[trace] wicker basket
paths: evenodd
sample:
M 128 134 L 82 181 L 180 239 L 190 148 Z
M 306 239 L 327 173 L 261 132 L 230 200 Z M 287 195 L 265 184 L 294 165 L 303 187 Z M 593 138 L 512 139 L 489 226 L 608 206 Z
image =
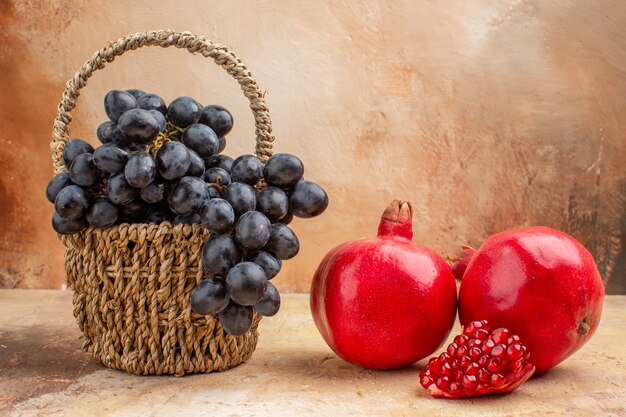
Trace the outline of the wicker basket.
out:
M 220 371 L 236 366 L 249 358 L 256 347 L 260 317 L 256 313 L 251 330 L 244 335 L 235 337 L 225 333 L 216 317 L 199 315 L 192 312 L 190 306 L 190 293 L 203 277 L 200 256 L 203 243 L 210 233 L 200 225 L 172 225 L 166 222 L 161 224 L 125 224 L 105 229 L 88 228 L 78 234 L 60 237 L 65 246 L 65 265 L 67 281 L 73 290 L 74 315 L 82 332 L 84 349 L 105 366 L 137 374 L 172 374 L 180 376 L 188 373 Z M 62 152 L 68 137 L 68 126 L 71 120 L 70 112 L 89 77 L 124 52 L 146 46 L 177 47 L 211 58 L 237 80 L 250 103 L 256 126 L 256 154 L 264 163 L 272 153 L 271 120 L 261 92 L 245 65 L 225 47 L 188 33 L 165 30 L 139 33 L 123 37 L 96 52 L 68 82 L 58 108 L 51 145 L 55 174 L 64 171 Z

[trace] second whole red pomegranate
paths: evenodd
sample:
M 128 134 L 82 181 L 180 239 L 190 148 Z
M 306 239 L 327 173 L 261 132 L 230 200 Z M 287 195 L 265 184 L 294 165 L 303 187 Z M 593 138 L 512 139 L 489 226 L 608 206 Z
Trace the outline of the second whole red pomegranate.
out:
M 476 252 L 469 250 L 464 253 L 465 258 L 471 257 L 462 276 L 459 299 L 459 317 L 463 326 L 475 320 L 487 320 L 494 326 L 507 328 L 521 337 L 531 354 L 530 360 L 536 367 L 536 372 L 544 372 L 552 368 L 572 354 L 591 338 L 600 321 L 604 296 L 604 286 L 592 256 L 583 245 L 567 234 L 547 227 L 531 227 L 496 234 L 488 238 Z
M 413 363 L 429 355 L 442 345 L 450 331 L 456 315 L 456 288 L 452 271 L 445 261 L 430 249 L 412 243 L 411 207 L 408 202 L 393 201 L 386 210 L 381 219 L 377 237 L 346 242 L 331 250 L 322 261 L 313 278 L 310 299 L 312 313 L 316 325 L 327 344 L 343 359 L 360 366 L 373 369 L 393 369 Z

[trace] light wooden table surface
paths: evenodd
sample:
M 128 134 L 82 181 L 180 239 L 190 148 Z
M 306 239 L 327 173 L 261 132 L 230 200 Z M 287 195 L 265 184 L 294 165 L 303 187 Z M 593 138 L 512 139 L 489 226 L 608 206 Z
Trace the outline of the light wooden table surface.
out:
M 351 365 L 336 357 L 319 335 L 310 316 L 307 295 L 285 295 L 279 316 L 261 321 L 259 347 L 248 362 L 227 372 L 177 377 L 140 377 L 104 368 L 81 351 L 78 328 L 72 316 L 71 293 L 48 290 L 0 290 L 0 415 L 31 416 L 187 416 L 322 416 L 535 416 L 626 416 L 626 296 L 609 296 L 606 301 L 601 326 L 592 340 L 579 352 L 549 373 L 532 379 L 512 394 L 467 400 L 434 400 L 419 386 L 418 373 L 424 361 L 410 368 L 387 372 L 368 371 Z

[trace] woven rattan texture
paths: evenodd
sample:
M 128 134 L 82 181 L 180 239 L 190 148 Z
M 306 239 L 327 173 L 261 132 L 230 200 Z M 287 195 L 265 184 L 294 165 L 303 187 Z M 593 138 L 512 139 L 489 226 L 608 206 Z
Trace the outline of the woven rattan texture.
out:
M 235 337 L 225 333 L 216 317 L 199 315 L 191 312 L 190 297 L 193 288 L 202 280 L 201 253 L 203 243 L 210 235 L 201 225 L 173 225 L 165 222 L 160 224 L 125 224 L 105 229 L 88 228 L 75 235 L 59 236 L 66 247 L 65 264 L 67 280 L 73 291 L 74 315 L 83 334 L 83 348 L 105 366 L 141 375 L 162 374 L 183 375 L 187 373 L 222 371 L 242 363 L 250 357 L 256 346 L 258 336 L 257 329 L 261 317 L 255 313 L 252 329 L 244 335 Z M 256 154 L 264 163 L 272 153 L 271 120 L 261 92 L 245 65 L 227 48 L 191 34 L 167 30 L 139 33 L 123 37 L 96 52 L 68 82 L 60 103 L 54 125 L 51 147 L 55 173 L 65 171 L 61 154 L 69 136 L 70 111 L 76 106 L 76 99 L 92 73 L 125 52 L 145 46 L 176 47 L 211 58 L 237 80 L 250 104 L 256 122 Z

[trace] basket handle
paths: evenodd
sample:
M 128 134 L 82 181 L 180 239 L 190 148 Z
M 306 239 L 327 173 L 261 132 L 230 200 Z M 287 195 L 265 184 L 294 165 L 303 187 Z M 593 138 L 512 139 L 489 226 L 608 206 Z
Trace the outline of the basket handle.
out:
M 211 58 L 237 80 L 244 94 L 250 102 L 250 107 L 255 118 L 256 134 L 256 146 L 255 153 L 264 164 L 272 154 L 272 143 L 274 139 L 268 108 L 264 100 L 264 95 L 244 63 L 232 52 L 228 48 L 187 32 L 177 32 L 173 30 L 160 30 L 132 34 L 120 38 L 114 42 L 108 44 L 98 51 L 87 61 L 83 65 L 67 83 L 59 105 L 53 127 L 52 140 L 50 144 L 55 174 L 66 170 L 63 163 L 62 155 L 65 144 L 69 138 L 69 124 L 72 119 L 70 113 L 74 108 L 81 89 L 86 86 L 87 81 L 96 70 L 102 69 L 110 62 L 127 51 L 146 46 L 175 47 L 188 50 L 192 54 L 199 53 L 205 57 Z

